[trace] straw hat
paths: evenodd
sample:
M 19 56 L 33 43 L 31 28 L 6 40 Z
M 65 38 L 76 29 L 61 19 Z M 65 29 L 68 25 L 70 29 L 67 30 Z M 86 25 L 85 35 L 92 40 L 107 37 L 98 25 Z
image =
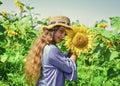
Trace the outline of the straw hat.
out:
M 64 16 L 54 16 L 50 18 L 50 21 L 48 25 L 43 25 L 42 28 L 43 30 L 48 29 L 53 29 L 53 27 L 58 26 L 62 26 L 66 28 L 64 29 L 71 29 L 70 24 L 70 19 L 68 17 Z

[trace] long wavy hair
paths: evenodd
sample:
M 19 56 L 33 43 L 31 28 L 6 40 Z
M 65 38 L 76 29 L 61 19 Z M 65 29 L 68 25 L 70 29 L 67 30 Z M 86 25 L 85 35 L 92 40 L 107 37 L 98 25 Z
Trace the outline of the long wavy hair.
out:
M 55 27 L 52 29 L 48 30 L 48 29 L 44 31 L 43 32 L 40 36 L 39 34 L 39 36 L 34 43 L 29 52 L 26 58 L 25 65 L 25 76 L 28 83 L 32 83 L 35 82 L 33 83 L 37 82 L 37 81 L 41 74 L 42 68 L 41 62 L 43 50 L 44 46 L 51 43 L 53 44 L 54 43 L 53 36 L 55 32 L 59 27 L 57 27 L 59 26 Z

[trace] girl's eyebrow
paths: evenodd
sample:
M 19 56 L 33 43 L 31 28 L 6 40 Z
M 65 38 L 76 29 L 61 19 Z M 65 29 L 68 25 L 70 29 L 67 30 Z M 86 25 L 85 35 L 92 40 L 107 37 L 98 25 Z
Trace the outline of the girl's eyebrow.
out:
M 62 29 L 58 30 L 60 31 L 63 32 L 66 32 Z

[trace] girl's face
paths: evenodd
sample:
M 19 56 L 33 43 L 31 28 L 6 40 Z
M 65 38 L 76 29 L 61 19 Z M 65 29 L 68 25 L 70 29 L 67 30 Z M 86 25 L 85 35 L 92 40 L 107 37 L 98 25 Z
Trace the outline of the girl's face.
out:
M 55 43 L 59 43 L 59 42 L 63 41 L 66 34 L 65 29 L 64 31 L 65 27 L 61 26 L 60 26 L 58 30 L 55 32 L 54 36 L 53 40 L 54 38 Z

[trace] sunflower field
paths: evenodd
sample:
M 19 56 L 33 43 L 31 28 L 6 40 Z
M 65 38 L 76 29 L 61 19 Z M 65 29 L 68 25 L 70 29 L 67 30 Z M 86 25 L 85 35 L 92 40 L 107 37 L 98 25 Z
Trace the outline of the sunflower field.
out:
M 77 66 L 78 78 L 76 82 L 73 82 L 66 80 L 66 85 L 64 86 L 120 86 L 120 18 L 119 16 L 109 17 L 109 22 L 105 20 L 101 19 L 100 21 L 96 21 L 94 25 L 92 27 L 84 26 L 86 25 L 81 25 L 79 21 L 77 19 L 76 21 L 71 23 L 71 25 L 73 29 L 73 31 L 68 32 L 68 36 L 66 36 L 66 40 L 58 44 L 58 47 L 64 52 L 68 51 L 69 48 L 70 50 L 78 55 Z M 26 6 L 26 5 L 19 2 L 17 1 L 19 0 L 13 0 L 15 1 L 15 5 L 17 6 L 19 10 L 19 14 L 15 13 L 0 12 L 0 86 L 29 86 L 26 82 L 24 76 L 24 66 L 25 58 L 30 48 L 36 37 L 40 34 L 41 30 L 40 31 L 40 26 L 44 24 L 45 26 L 49 20 L 49 18 L 44 19 L 44 18 L 40 20 L 38 17 L 33 17 L 32 15 L 32 11 L 35 7 Z M 2 5 L 2 2 L 0 2 L 0 5 Z

